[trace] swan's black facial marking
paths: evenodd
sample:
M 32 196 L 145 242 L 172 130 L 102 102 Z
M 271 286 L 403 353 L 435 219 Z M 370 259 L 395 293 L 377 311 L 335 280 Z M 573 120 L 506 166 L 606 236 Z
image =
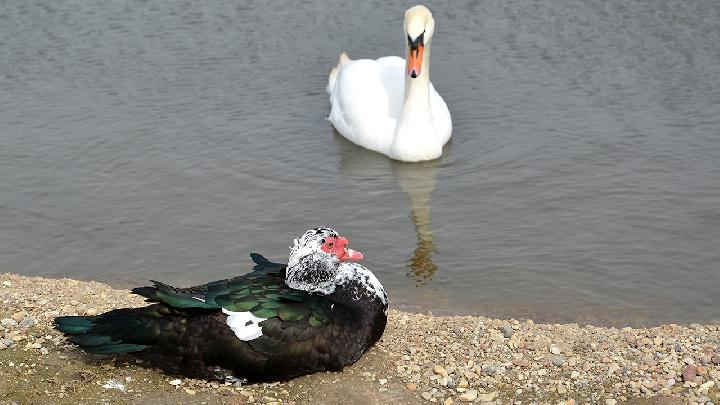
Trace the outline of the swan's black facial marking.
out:
M 424 37 L 425 31 L 423 31 L 414 41 L 408 34 L 408 44 L 411 50 L 417 52 L 419 47 L 424 45 Z

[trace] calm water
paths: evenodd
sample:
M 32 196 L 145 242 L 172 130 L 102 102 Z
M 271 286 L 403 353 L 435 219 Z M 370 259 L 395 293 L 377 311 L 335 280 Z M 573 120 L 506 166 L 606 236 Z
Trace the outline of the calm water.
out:
M 332 5 L 320 0 L 305 1 L 292 8 L 261 1 L 168 2 L 131 0 L 99 3 L 85 2 L 20 1 L 5 3 L 0 11 L 0 272 L 101 280 L 123 288 L 153 278 L 183 285 L 244 273 L 249 269 L 248 251 L 258 251 L 277 261 L 285 260 L 291 239 L 310 227 L 329 224 L 346 235 L 385 285 L 396 307 L 443 313 L 466 313 L 617 324 L 720 320 L 720 1 L 502 1 L 429 3 L 437 22 L 432 59 L 432 79 L 453 113 L 454 137 L 440 162 L 401 165 L 360 149 L 336 135 L 325 118 L 329 108 L 325 88 L 328 72 L 344 49 L 354 58 L 400 54 L 403 48 L 402 17 L 405 6 L 376 1 Z

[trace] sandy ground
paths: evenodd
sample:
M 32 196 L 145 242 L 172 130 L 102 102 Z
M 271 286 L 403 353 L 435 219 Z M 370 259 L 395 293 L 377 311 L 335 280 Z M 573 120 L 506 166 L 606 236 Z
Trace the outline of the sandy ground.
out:
M 0 404 L 69 403 L 191 403 L 204 404 L 227 403 L 368 404 L 413 403 L 550 404 L 572 405 L 581 403 L 620 404 L 720 404 L 717 386 L 720 381 L 720 325 L 665 325 L 653 328 L 606 328 L 573 324 L 536 324 L 529 320 L 500 320 L 473 316 L 438 317 L 392 310 L 384 338 L 357 363 L 340 373 L 318 373 L 281 383 L 237 386 L 167 375 L 127 356 L 89 356 L 70 344 L 49 325 L 57 315 L 94 314 L 118 307 L 145 305 L 141 298 L 100 283 L 36 278 L 0 273 L 0 375 Z

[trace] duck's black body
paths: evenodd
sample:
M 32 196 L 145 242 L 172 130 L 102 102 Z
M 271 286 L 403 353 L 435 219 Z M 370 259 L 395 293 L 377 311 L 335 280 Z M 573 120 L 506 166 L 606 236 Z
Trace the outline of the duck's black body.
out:
M 323 296 L 292 289 L 285 284 L 285 265 L 270 262 L 255 253 L 252 258 L 257 264 L 252 272 L 246 275 L 186 289 L 176 288 L 160 283 L 152 287 L 137 288 L 132 291 L 156 303 L 143 308 L 119 309 L 96 316 L 80 316 L 58 317 L 55 322 L 56 328 L 89 353 L 132 353 L 172 373 L 211 379 L 232 376 L 253 381 L 286 379 L 321 370 L 339 370 L 355 361 L 382 336 L 386 323 L 387 301 L 371 295 L 358 298 L 357 289 L 339 285 L 333 293 Z M 258 318 L 268 318 L 259 322 L 262 335 L 242 340 L 228 324 L 228 315 L 248 312 Z

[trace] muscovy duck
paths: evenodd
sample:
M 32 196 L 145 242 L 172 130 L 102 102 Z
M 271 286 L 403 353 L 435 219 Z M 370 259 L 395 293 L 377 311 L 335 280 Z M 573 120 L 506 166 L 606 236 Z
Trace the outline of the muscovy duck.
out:
M 274 263 L 255 253 L 250 255 L 256 264 L 251 272 L 245 275 L 189 288 L 177 288 L 153 280 L 154 286 L 136 288 L 132 290 L 154 304 L 146 307 L 117 309 L 97 316 L 63 316 L 55 319 L 55 327 L 88 353 L 132 353 L 171 373 L 210 379 L 253 381 L 282 380 L 322 370 L 338 371 L 356 361 L 382 336 L 387 320 L 387 296 L 381 284 L 371 271 L 354 262 L 363 258 L 362 254 L 346 247 L 349 241 L 330 228 L 315 228 L 294 241 L 287 265 Z

